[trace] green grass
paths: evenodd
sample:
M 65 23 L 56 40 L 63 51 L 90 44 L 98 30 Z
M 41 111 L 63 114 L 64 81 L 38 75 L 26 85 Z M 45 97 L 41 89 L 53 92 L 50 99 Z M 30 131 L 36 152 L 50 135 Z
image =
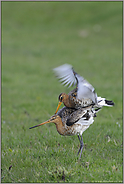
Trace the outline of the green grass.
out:
M 122 141 L 122 2 L 1 2 L 2 6 L 2 81 L 2 106 L 1 135 L 2 139 L 1 144 L 1 161 L 2 177 L 1 182 L 6 183 L 11 182 L 16 183 L 23 182 L 41 183 L 70 182 L 74 183 L 81 182 L 113 182 L 118 183 L 123 181 L 122 176 L 122 165 L 123 167 L 122 152 L 123 148 Z M 59 135 L 54 124 L 48 124 L 35 129 L 29 130 L 30 127 L 46 120 L 55 112 L 58 102 L 58 95 L 62 92 L 68 93 L 71 89 L 62 86 L 54 76 L 52 69 L 64 63 L 72 64 L 76 72 L 77 72 L 88 80 L 95 88 L 98 95 L 114 101 L 116 105 L 112 108 L 104 107 L 88 130 L 84 131 L 83 138 L 85 144 L 81 160 L 76 156 L 79 148 L 79 141 L 77 136 L 65 137 Z

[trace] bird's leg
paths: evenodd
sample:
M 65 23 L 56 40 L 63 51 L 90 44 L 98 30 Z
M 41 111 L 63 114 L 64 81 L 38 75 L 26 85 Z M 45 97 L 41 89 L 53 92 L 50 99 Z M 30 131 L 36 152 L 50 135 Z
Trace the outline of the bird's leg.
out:
M 78 152 L 77 155 L 80 153 L 81 147 L 81 140 L 79 134 L 78 136 L 80 143 L 80 147 Z
M 80 153 L 80 159 L 82 154 L 84 144 L 83 143 L 83 139 L 81 134 L 81 140 L 79 134 L 78 136 L 80 143 L 80 147 L 77 155 Z M 81 153 L 79 152 L 81 151 Z

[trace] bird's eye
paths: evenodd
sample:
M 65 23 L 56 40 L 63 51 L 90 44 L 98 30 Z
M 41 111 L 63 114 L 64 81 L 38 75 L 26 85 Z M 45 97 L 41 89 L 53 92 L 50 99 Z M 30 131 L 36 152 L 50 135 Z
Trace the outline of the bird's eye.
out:
M 63 97 L 62 92 L 59 96 L 59 101 L 61 101 L 62 103 Z
M 60 101 L 62 101 L 63 97 L 62 95 L 60 98 Z
M 55 120 L 56 118 L 54 115 L 51 119 L 51 120 Z

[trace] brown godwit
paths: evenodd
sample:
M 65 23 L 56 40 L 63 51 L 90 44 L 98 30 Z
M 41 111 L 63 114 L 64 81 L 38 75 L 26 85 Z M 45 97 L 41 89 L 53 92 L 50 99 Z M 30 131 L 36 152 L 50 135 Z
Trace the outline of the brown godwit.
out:
M 71 65 L 65 64 L 63 65 L 58 67 L 54 69 L 54 71 L 56 75 L 60 80 L 63 84 L 71 86 L 74 83 L 75 86 L 77 83 L 77 87 L 68 94 L 64 93 L 61 93 L 59 96 L 59 103 L 55 113 L 57 113 L 58 110 L 62 102 L 63 102 L 66 107 L 78 109 L 79 108 L 86 107 L 93 104 L 94 108 L 101 108 L 104 106 L 112 106 L 114 105 L 113 101 L 106 100 L 105 98 L 97 97 L 97 95 L 93 86 L 82 77 L 74 71 Z
M 98 111 L 93 110 L 92 105 L 87 107 L 78 109 L 77 110 L 75 109 L 64 107 L 60 110 L 48 120 L 38 125 L 29 128 L 31 129 L 48 123 L 54 123 L 59 134 L 65 136 L 78 135 L 78 138 L 80 142 L 80 147 L 78 153 L 79 154 L 80 152 L 80 158 L 81 158 L 83 147 L 83 140 L 82 136 L 83 132 L 94 122 L 95 113 Z

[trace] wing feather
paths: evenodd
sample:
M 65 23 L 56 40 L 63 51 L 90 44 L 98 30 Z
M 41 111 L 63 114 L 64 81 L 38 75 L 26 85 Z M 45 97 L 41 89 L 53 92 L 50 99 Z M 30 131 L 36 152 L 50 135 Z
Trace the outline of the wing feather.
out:
M 70 86 L 68 86 L 69 88 L 72 84 L 76 85 L 77 82 L 73 72 L 72 66 L 68 64 L 65 64 L 63 65 L 53 69 L 55 74 L 56 74 L 57 78 L 59 78 L 61 83 L 62 81 L 63 83 L 63 84 L 67 86 L 68 85 Z
M 71 86 L 74 84 L 75 87 L 76 83 L 78 88 L 77 93 L 77 97 L 75 98 L 82 100 L 84 98 L 90 98 L 93 102 L 97 103 L 97 93 L 96 95 L 95 90 L 93 86 L 81 76 L 74 71 L 71 65 L 67 64 L 63 64 L 65 65 L 62 65 L 58 67 L 53 69 L 57 77 L 63 85 L 70 87 Z

